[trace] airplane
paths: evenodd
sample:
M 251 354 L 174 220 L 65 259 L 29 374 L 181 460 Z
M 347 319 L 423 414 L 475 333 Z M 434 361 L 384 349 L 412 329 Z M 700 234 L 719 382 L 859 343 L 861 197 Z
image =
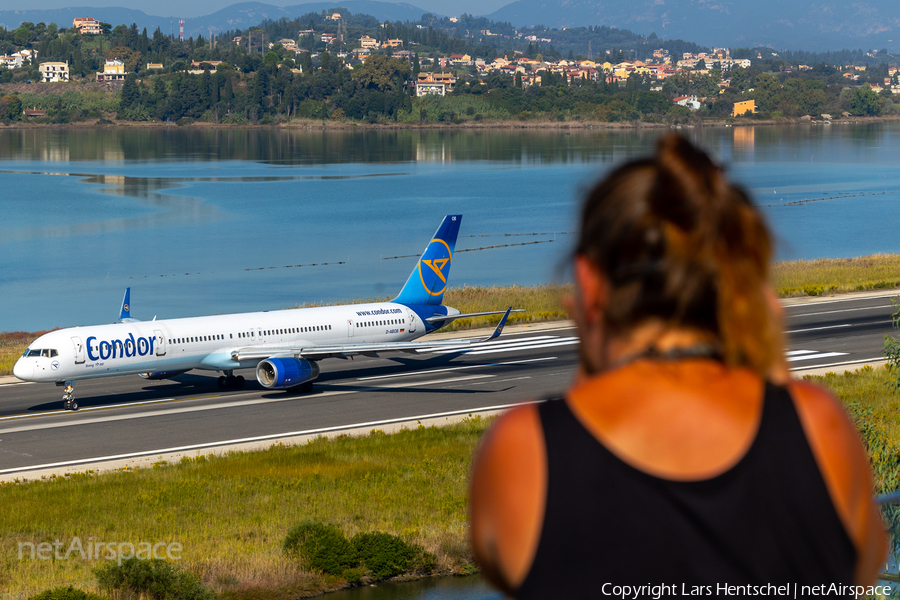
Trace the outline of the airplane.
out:
M 446 215 L 396 298 L 392 301 L 197 317 L 140 321 L 131 316 L 130 288 L 126 289 L 117 323 L 61 329 L 39 336 L 15 363 L 12 374 L 23 382 L 53 382 L 64 389 L 63 408 L 77 411 L 78 405 L 74 395 L 75 381 L 133 374 L 149 379 L 167 379 L 194 369 L 222 372 L 217 382 L 220 389 L 243 389 L 245 377 L 233 375 L 236 369 L 255 368 L 257 381 L 265 388 L 307 394 L 320 373 L 318 361 L 327 358 L 349 358 L 355 355 L 376 356 L 382 351 L 407 351 L 444 345 L 465 346 L 498 338 L 512 310 L 462 314 L 458 309 L 442 305 L 462 215 Z M 462 317 L 504 314 L 496 328 L 488 337 L 441 341 L 414 341 Z

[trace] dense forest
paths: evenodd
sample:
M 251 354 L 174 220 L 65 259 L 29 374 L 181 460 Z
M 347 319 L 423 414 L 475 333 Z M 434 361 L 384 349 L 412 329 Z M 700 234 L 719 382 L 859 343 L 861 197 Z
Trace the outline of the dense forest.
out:
M 585 77 L 569 81 L 565 76 L 543 70 L 539 85 L 523 85 L 522 79 L 495 71 L 479 74 L 474 64 L 451 69 L 457 78 L 456 90 L 444 97 L 415 97 L 414 82 L 420 71 L 438 68 L 433 60 L 453 54 L 467 54 L 489 62 L 496 57 L 528 56 L 546 61 L 592 58 L 614 62 L 647 58 L 656 48 L 666 49 L 673 56 L 706 50 L 683 41 L 664 41 L 608 27 L 513 29 L 509 24 L 463 15 L 455 21 L 426 14 L 418 23 L 380 23 L 373 17 L 342 12 L 342 20 L 333 21 L 325 10 L 292 20 L 264 21 L 259 27 L 222 33 L 214 37 L 180 40 L 157 30 L 151 34 L 135 26 L 103 24 L 103 35 L 81 35 L 75 30 L 42 23 L 24 23 L 15 30 L 0 29 L 0 52 L 7 54 L 25 48 L 37 51 L 39 60 L 16 70 L 0 69 L 1 83 L 23 83 L 39 80 L 38 62 L 63 61 L 69 64 L 72 82 L 46 92 L 43 84 L 20 85 L 0 98 L 0 121 L 22 120 L 24 107 L 47 112 L 39 120 L 61 123 L 96 118 L 140 121 L 275 124 L 299 118 L 410 124 L 533 119 L 682 123 L 711 118 L 729 118 L 734 102 L 754 98 L 758 113 L 741 118 L 754 119 L 848 112 L 855 115 L 878 115 L 896 111 L 889 93 L 878 95 L 864 83 L 883 85 L 890 72 L 884 52 L 852 81 L 845 78 L 845 63 L 829 64 L 816 55 L 778 55 L 770 49 L 735 49 L 734 57 L 752 56 L 751 68 L 685 70 L 660 81 L 636 73 L 617 81 L 602 75 L 595 81 Z M 401 39 L 409 58 L 392 58 L 389 51 L 377 51 L 362 62 L 349 53 L 364 34 L 379 40 Z M 129 73 L 120 89 L 83 86 L 109 60 L 120 59 Z M 673 97 L 693 95 L 705 99 L 699 112 L 672 103 Z M 283 39 L 296 40 L 299 52 L 289 51 L 277 41 Z M 320 39 L 323 33 L 333 33 L 337 40 L 329 44 Z M 860 54 L 848 50 L 847 58 L 859 65 Z M 163 64 L 162 70 L 147 70 L 148 63 Z M 801 60 L 813 68 L 800 69 Z

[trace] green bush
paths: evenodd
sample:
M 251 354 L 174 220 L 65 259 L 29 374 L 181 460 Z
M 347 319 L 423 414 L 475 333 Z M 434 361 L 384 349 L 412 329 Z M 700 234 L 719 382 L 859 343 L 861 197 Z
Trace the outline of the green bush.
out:
M 45 591 L 37 595 L 29 597 L 29 600 L 107 600 L 103 597 L 95 594 L 88 593 L 70 586 L 66 587 L 60 587 Z
M 216 594 L 204 585 L 199 577 L 189 572 L 184 571 L 165 561 L 158 559 L 149 560 L 136 558 L 124 559 L 120 564 L 113 562 L 107 563 L 94 571 L 101 588 L 107 591 L 125 591 L 137 594 L 145 594 L 155 600 L 214 600 Z
M 415 548 L 396 536 L 387 533 L 377 532 L 361 533 L 353 537 L 352 542 L 360 561 L 372 574 L 376 579 L 384 579 L 398 575 L 409 570 L 415 555 Z
M 297 561 L 305 568 L 343 577 L 350 582 L 357 582 L 366 574 L 376 579 L 390 578 L 407 572 L 429 573 L 437 567 L 437 557 L 418 545 L 409 544 L 393 534 L 377 532 L 356 534 L 349 542 L 340 529 L 333 525 L 309 521 L 305 521 L 290 529 L 282 546 L 286 555 Z
M 342 575 L 346 570 L 354 568 L 359 564 L 356 551 L 340 529 L 333 525 L 308 521 L 304 521 L 291 529 L 288 533 L 283 544 L 283 549 L 287 555 L 297 560 L 306 568 L 334 575 Z

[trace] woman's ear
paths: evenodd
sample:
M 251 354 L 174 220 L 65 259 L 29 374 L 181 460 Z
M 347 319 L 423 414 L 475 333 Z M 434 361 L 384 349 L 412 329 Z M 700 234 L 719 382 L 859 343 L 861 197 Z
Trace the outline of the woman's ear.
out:
M 601 318 L 609 296 L 609 285 L 599 268 L 583 255 L 576 255 L 574 261 L 574 272 L 576 287 L 575 297 L 570 301 L 574 306 L 569 307 L 573 317 L 581 325 L 590 326 L 596 323 Z

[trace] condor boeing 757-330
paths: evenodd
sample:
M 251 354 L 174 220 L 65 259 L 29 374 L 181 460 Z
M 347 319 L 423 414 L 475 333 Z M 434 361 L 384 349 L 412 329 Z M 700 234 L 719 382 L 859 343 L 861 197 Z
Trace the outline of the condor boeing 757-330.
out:
M 63 399 L 65 409 L 78 409 L 73 390 L 77 380 L 132 374 L 151 379 L 164 379 L 195 369 L 222 372 L 217 382 L 221 388 L 241 389 L 245 378 L 233 375 L 235 369 L 255 367 L 257 380 L 264 388 L 308 392 L 319 373 L 318 360 L 331 357 L 344 358 L 358 354 L 373 354 L 384 351 L 408 351 L 444 344 L 456 346 L 480 343 L 499 336 L 511 310 L 464 314 L 442 304 L 462 216 L 449 214 L 443 220 L 396 299 L 386 302 L 160 320 L 141 322 L 131 316 L 127 289 L 118 324 L 69 328 L 51 332 L 36 339 L 14 365 L 14 375 L 23 381 L 52 382 L 65 387 Z M 461 317 L 506 313 L 490 337 L 440 342 L 413 341 Z

